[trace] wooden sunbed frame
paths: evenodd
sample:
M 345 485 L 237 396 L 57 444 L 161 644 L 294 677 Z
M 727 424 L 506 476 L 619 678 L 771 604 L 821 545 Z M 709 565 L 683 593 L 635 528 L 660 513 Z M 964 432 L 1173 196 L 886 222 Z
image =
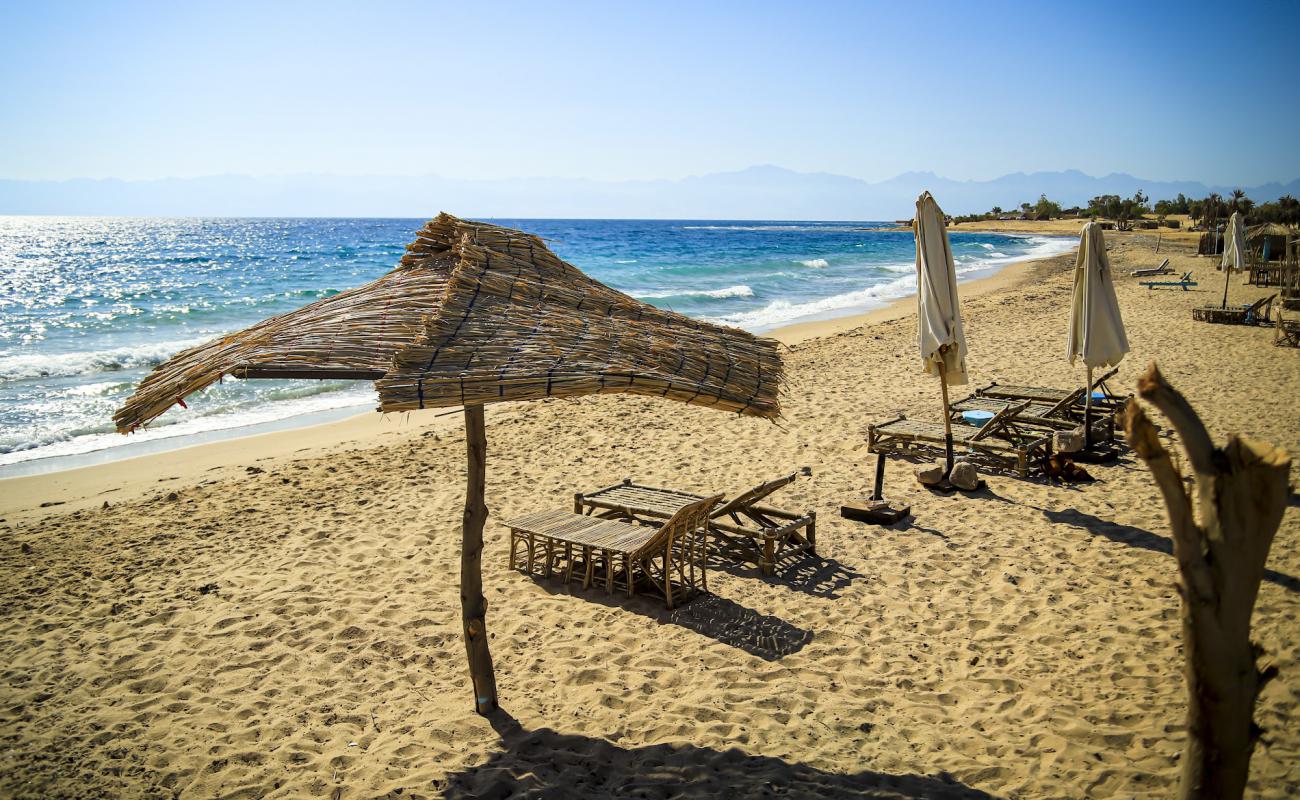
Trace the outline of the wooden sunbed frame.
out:
M 1220 324 L 1259 325 L 1267 323 L 1273 301 L 1279 295 L 1275 294 L 1258 300 L 1251 304 L 1234 306 L 1223 308 L 1212 306 L 1206 306 L 1193 309 L 1193 320 Z
M 1036 402 L 1059 403 L 1069 400 L 1062 408 L 1080 404 L 1084 393 L 1083 388 L 1065 389 L 993 383 L 977 389 L 974 393 L 978 396 L 1010 400 L 1031 400 Z M 1105 382 L 1117 374 L 1119 368 L 1113 368 L 1094 380 L 1088 391 L 1095 391 L 1100 389 L 1105 397 L 1093 400 L 1093 409 L 1111 412 L 1122 410 L 1131 395 L 1118 395 L 1111 391 Z
M 1300 320 L 1284 318 L 1282 309 L 1279 309 L 1275 323 L 1275 330 L 1274 345 L 1281 346 L 1300 347 Z
M 1170 258 L 1165 258 L 1158 267 L 1150 268 L 1145 268 L 1133 270 L 1130 274 L 1135 277 L 1148 277 L 1160 275 L 1170 274 L 1174 271 L 1169 266 Z
M 561 567 L 566 581 L 580 580 L 584 589 L 594 585 L 603 586 L 610 595 L 620 588 L 631 598 L 639 584 L 648 583 L 662 595 L 669 609 L 699 589 L 707 590 L 705 549 L 701 534 L 707 525 L 710 513 L 722 498 L 720 494 L 686 503 L 659 525 L 652 526 L 561 511 L 534 512 L 505 522 L 510 530 L 509 566 L 534 575 L 541 550 L 540 575 L 550 577 Z M 519 558 L 521 545 L 527 553 L 526 562 Z
M 1017 421 L 1027 426 L 1055 431 L 1073 430 L 1083 424 L 1082 416 L 1075 405 L 1085 391 L 1081 388 L 1056 403 L 1046 402 L 1031 402 L 1017 417 Z M 1016 402 L 1016 400 L 984 396 L 975 393 L 951 405 L 952 418 L 953 422 L 964 422 L 962 412 L 977 410 L 995 413 Z M 1115 426 L 1114 414 L 1103 412 L 1093 418 L 1093 431 L 1091 440 L 1095 442 L 1109 442 L 1114 440 Z
M 1188 271 L 1182 275 L 1180 279 L 1176 281 L 1140 281 L 1139 285 L 1146 286 L 1149 290 L 1158 287 L 1180 287 L 1186 292 L 1189 286 L 1198 286 L 1198 282 L 1192 280 L 1192 272 Z
M 777 562 L 802 552 L 815 554 L 816 532 L 816 512 L 811 510 L 801 514 L 762 505 L 758 501 L 796 480 L 797 472 L 760 484 L 716 507 L 711 513 L 707 529 L 718 552 L 757 565 L 764 575 L 774 574 Z M 677 490 L 638 484 L 627 478 L 620 483 L 591 492 L 574 494 L 574 512 L 606 518 L 632 520 L 653 524 L 672 515 L 684 504 L 699 500 L 701 496 Z
M 1026 477 L 1051 455 L 1051 436 L 1040 431 L 1030 431 L 1017 428 L 1018 416 L 1032 403 L 1023 399 L 996 412 L 993 418 L 978 428 L 966 425 L 951 426 L 954 449 L 962 447 L 996 466 Z M 887 422 L 869 426 L 868 439 L 868 452 L 887 453 L 914 450 L 945 450 L 947 430 L 942 423 L 914 421 L 901 416 Z

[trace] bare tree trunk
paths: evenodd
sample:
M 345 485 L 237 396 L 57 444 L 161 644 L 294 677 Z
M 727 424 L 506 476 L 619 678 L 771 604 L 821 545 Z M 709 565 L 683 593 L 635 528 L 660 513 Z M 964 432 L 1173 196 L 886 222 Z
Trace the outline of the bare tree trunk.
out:
M 1157 437 L 1156 429 L 1136 402 L 1130 401 L 1125 418 L 1128 440 L 1150 469 L 1162 493 L 1169 516 L 1179 570 L 1185 677 L 1189 694 L 1188 741 L 1183 755 L 1179 796 L 1184 799 L 1227 800 L 1243 797 L 1253 748 L 1261 732 L 1252 719 L 1255 702 L 1263 685 L 1276 674 L 1276 667 L 1256 668 L 1259 648 L 1250 641 L 1250 621 L 1269 550 L 1289 498 L 1290 458 L 1284 450 L 1260 441 L 1234 434 L 1223 448 L 1216 448 L 1199 417 L 1180 393 L 1167 384 L 1153 362 L 1138 382 L 1139 395 L 1169 418 L 1184 444 L 1193 472 L 1196 516 L 1182 477 Z
M 483 543 L 483 529 L 488 513 L 484 499 L 486 444 L 483 407 L 478 405 L 464 407 L 468 465 L 462 535 L 460 592 L 465 643 L 475 696 L 475 711 L 484 716 L 497 709 L 497 692 L 485 621 L 486 601 L 482 593 L 481 558 Z

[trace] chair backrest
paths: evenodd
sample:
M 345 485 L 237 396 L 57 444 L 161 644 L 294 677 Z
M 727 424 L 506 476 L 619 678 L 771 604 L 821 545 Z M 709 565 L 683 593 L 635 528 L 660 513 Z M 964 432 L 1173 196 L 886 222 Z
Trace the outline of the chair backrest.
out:
M 1032 403 L 1031 399 L 1013 404 L 1009 404 L 997 413 L 990 419 L 971 437 L 969 441 L 977 441 L 1004 431 L 1010 423 Z
M 1157 271 L 1164 272 L 1168 266 L 1170 262 L 1170 258 L 1165 258 L 1160 264 L 1157 268 Z
M 746 491 L 712 511 L 710 517 L 718 517 L 751 505 L 761 500 L 773 492 L 793 482 L 797 478 L 798 472 L 783 477 L 765 482 Z
M 674 543 L 690 535 L 707 524 L 712 510 L 722 498 L 722 493 L 687 504 L 677 510 L 659 529 L 657 533 L 637 550 L 635 555 L 639 557 L 647 553 L 672 549 Z

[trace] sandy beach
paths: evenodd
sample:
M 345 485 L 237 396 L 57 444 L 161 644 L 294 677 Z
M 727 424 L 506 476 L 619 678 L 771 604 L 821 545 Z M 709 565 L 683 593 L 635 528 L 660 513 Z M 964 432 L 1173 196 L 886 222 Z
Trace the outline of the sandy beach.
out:
M 1147 470 L 1128 453 L 1115 465 L 1087 466 L 1097 482 L 1062 486 L 994 474 L 975 496 L 932 494 L 917 485 L 906 462 L 891 462 L 885 493 L 912 503 L 914 518 L 885 530 L 840 519 L 838 506 L 866 498 L 875 457 L 866 451 L 867 425 L 899 414 L 938 420 L 938 387 L 916 358 L 914 298 L 872 313 L 780 329 L 789 381 L 780 425 L 624 395 L 488 407 L 488 522 L 483 564 L 489 628 L 504 714 L 490 720 L 473 714 L 459 618 L 458 569 L 465 448 L 458 414 L 363 415 L 346 421 L 193 447 L 65 472 L 0 481 L 0 744 L 0 795 L 16 797 L 426 797 L 595 796 L 1000 797 L 1169 797 L 1176 783 L 1185 707 L 1173 561 L 1165 511 Z M 711 593 L 670 612 L 652 598 L 628 600 L 508 570 L 505 519 L 536 509 L 570 506 L 573 494 L 626 478 L 693 491 L 734 493 L 803 466 L 812 472 L 771 498 L 776 506 L 818 512 L 818 557 L 792 563 L 770 578 L 739 564 L 710 573 Z M 1200 412 L 1217 439 L 1243 431 L 1300 454 L 1300 352 L 1272 346 L 1273 330 L 1193 323 L 1190 308 L 1220 300 L 1224 276 L 1192 252 L 1192 238 L 1144 232 L 1106 235 L 1132 349 L 1111 386 L 1128 390 L 1152 359 Z M 962 288 L 972 387 L 994 381 L 1070 386 L 1083 378 L 1064 358 L 1073 254 L 1013 266 Z M 1300 626 L 1300 504 L 1293 498 L 1276 539 L 1254 616 L 1254 637 L 1281 675 L 1263 691 L 1255 718 L 1267 730 L 1253 757 L 1249 797 L 1282 798 L 1300 794 Z M 1125 273 L 1163 260 L 1201 281 L 1192 291 L 1146 290 Z M 1242 303 L 1268 293 L 1233 280 L 1231 299 Z

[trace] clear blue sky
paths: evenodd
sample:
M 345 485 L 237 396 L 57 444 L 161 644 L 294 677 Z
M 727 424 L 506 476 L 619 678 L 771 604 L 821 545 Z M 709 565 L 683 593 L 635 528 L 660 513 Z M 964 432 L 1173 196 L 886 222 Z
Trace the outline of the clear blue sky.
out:
M 1094 175 L 1125 171 L 1150 179 L 1248 185 L 1300 177 L 1299 3 L 793 3 L 674 3 L 316 2 L 0 2 L 0 178 L 195 176 L 228 173 L 436 174 L 465 178 L 521 177 L 670 178 L 768 163 L 879 180 L 912 169 L 960 179 L 987 179 L 1007 172 L 1077 168 Z

